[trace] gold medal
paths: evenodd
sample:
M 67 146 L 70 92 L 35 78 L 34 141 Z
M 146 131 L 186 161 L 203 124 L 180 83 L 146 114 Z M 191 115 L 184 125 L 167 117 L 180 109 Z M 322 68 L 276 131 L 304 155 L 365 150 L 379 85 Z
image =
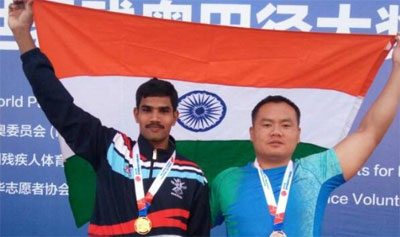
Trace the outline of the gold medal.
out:
M 144 235 L 150 232 L 152 228 L 152 224 L 150 219 L 149 218 L 145 216 L 146 217 L 138 217 L 135 222 L 134 225 L 135 231 L 139 234 Z
M 286 234 L 282 231 L 273 231 L 270 236 L 271 237 L 286 237 Z

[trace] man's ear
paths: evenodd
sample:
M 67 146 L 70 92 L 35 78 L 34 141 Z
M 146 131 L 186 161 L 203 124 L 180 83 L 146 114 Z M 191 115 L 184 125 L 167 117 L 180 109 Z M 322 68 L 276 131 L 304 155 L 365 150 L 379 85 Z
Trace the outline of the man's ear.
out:
M 173 124 L 174 126 L 177 121 L 179 117 L 179 111 L 177 110 L 173 112 L 174 121 Z
M 133 113 L 136 123 L 138 123 L 138 114 L 139 112 L 137 108 L 136 107 L 133 109 Z
M 253 141 L 254 135 L 254 129 L 252 125 L 249 129 L 250 139 L 252 141 Z
M 300 140 L 301 136 L 301 129 L 302 128 L 298 127 L 298 132 L 299 130 L 298 137 L 298 143 L 300 143 L 300 142 L 301 138 Z

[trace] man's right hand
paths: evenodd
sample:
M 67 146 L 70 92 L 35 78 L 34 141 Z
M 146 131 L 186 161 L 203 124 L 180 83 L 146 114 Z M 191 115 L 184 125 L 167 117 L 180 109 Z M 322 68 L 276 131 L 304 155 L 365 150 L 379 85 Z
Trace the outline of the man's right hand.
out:
M 31 36 L 30 31 L 31 27 L 33 23 L 33 17 L 32 8 L 33 0 L 14 0 L 9 6 L 8 25 L 12 31 L 15 39 L 19 47 L 21 53 L 24 53 L 36 47 Z

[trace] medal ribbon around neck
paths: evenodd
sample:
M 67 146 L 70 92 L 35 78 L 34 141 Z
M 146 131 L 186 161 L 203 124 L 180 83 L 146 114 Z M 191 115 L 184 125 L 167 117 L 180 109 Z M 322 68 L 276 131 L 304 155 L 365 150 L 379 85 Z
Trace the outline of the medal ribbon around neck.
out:
M 278 201 L 278 205 L 277 205 L 270 182 L 268 176 L 264 173 L 256 159 L 253 165 L 257 168 L 261 184 L 263 189 L 267 204 L 269 208 L 270 214 L 274 216 L 274 230 L 281 230 L 283 222 L 288 199 L 293 176 L 294 166 L 292 161 L 290 160 L 285 171 L 282 183 L 279 197 Z
M 134 180 L 137 205 L 139 212 L 139 217 L 146 217 L 148 209 L 152 203 L 154 195 L 155 195 L 168 175 L 172 168 L 173 164 L 175 160 L 175 154 L 176 154 L 175 150 L 167 162 L 163 167 L 151 185 L 145 197 L 144 192 L 142 172 L 142 161 L 141 163 L 139 147 L 137 142 L 133 148 L 133 157 L 128 161 L 133 167 Z

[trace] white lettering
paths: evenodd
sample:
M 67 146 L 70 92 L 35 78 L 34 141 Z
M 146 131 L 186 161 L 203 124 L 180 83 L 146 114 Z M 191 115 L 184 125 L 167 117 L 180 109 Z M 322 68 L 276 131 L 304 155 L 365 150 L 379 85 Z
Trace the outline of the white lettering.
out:
M 8 98 L 4 98 L 0 97 L 0 108 L 7 107 L 15 108 L 19 108 L 23 107 L 23 96 L 15 97 L 17 96 L 12 95 L 12 96 Z
M 260 23 L 267 20 L 265 24 L 261 27 L 264 29 L 272 29 L 285 30 L 293 28 L 296 28 L 302 31 L 311 31 L 312 26 L 304 21 L 308 14 L 308 6 L 302 5 L 277 5 L 277 8 L 270 3 L 268 5 L 256 14 L 257 22 Z M 276 22 L 268 18 L 276 12 L 277 15 L 290 15 L 290 17 L 280 22 Z
M 40 105 L 39 105 L 35 96 L 28 96 L 27 100 L 27 104 L 28 108 L 32 108 L 31 107 L 36 105 L 37 108 L 40 108 Z
M 351 18 L 350 15 L 350 11 L 351 5 L 349 4 L 340 4 L 339 7 L 339 14 L 337 18 L 322 17 L 318 17 L 317 21 L 317 25 L 318 27 L 329 28 L 336 28 L 336 32 L 339 33 L 351 33 L 350 29 L 355 28 L 369 29 L 371 26 L 371 19 L 369 18 Z
M 399 207 L 400 205 L 400 199 L 399 195 L 395 195 L 394 197 L 381 197 L 377 196 L 374 192 L 371 196 L 367 196 L 361 193 L 362 194 L 357 194 L 353 193 L 352 196 L 354 201 L 356 205 L 358 205 L 362 204 L 368 206 L 392 206 Z
M 251 5 L 231 4 L 201 4 L 201 23 L 210 24 L 217 24 L 229 26 L 250 27 Z M 212 19 L 212 16 L 218 16 L 219 20 L 214 22 Z
M 192 6 L 190 5 L 184 5 L 172 4 L 172 0 L 161 0 L 159 4 L 143 4 L 143 15 L 152 17 L 165 19 L 180 20 L 189 22 L 192 21 Z
M 387 32 L 388 34 L 395 35 L 398 30 L 399 23 L 400 19 L 399 13 L 399 6 L 397 5 L 390 5 L 389 7 L 389 11 L 385 8 L 383 7 L 377 10 L 378 13 L 382 21 L 383 19 L 384 21 L 379 23 L 375 26 L 377 33 L 380 33 Z
M 358 176 L 369 176 L 370 174 L 369 167 L 362 167 L 357 173 Z
M 374 176 L 389 177 L 391 176 L 393 171 L 394 171 L 394 168 L 390 167 L 391 168 L 380 167 L 380 164 L 375 164 L 374 169 L 373 167 L 374 171 Z
M 344 205 L 348 204 L 348 197 L 345 195 L 340 195 L 342 196 L 336 195 L 331 195 L 328 200 L 328 203 L 333 204 L 340 204 Z

